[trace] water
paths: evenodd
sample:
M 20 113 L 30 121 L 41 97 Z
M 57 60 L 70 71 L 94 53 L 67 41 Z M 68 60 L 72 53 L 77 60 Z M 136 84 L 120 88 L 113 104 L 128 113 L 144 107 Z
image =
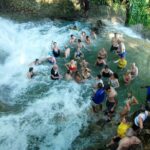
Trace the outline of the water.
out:
M 0 79 L 0 127 L 1 131 L 0 136 L 0 150 L 6 150 L 10 149 L 15 150 L 39 150 L 37 149 L 45 150 L 49 149 L 54 150 L 81 149 L 95 145 L 102 146 L 98 143 L 103 143 L 102 140 L 108 140 L 108 137 L 113 134 L 114 125 L 109 124 L 104 126 L 99 123 L 95 125 L 96 120 L 99 120 L 99 115 L 97 116 L 91 113 L 90 100 L 92 89 L 91 85 L 94 80 L 87 81 L 83 84 L 78 84 L 73 81 L 67 82 L 63 80 L 59 81 L 50 81 L 50 70 L 52 66 L 46 63 L 42 65 L 34 67 L 34 68 L 38 75 L 32 80 L 28 80 L 26 77 L 26 72 L 28 71 L 29 65 L 36 58 L 43 58 L 47 56 L 50 51 L 50 45 L 52 41 L 57 41 L 62 50 L 67 43 L 70 35 L 71 34 L 80 35 L 81 31 L 84 30 L 88 32 L 90 25 L 85 23 L 77 22 L 72 23 L 68 22 L 53 22 L 49 20 L 44 20 L 40 22 L 29 22 L 20 24 L 0 17 Z M 113 31 L 121 32 L 126 40 L 127 49 L 129 54 L 135 52 L 146 57 L 147 54 L 141 54 L 141 49 L 148 53 L 147 46 L 149 45 L 149 41 L 145 41 L 131 30 L 120 25 L 108 25 L 99 37 L 90 48 L 91 52 L 84 51 L 85 55 L 90 63 L 90 68 L 93 68 L 92 76 L 94 76 L 99 73 L 100 68 L 95 68 L 94 65 L 97 52 L 100 48 L 104 47 L 109 51 L 110 43 L 110 39 Z M 127 88 L 122 84 L 123 88 L 118 90 L 120 102 L 122 106 L 127 90 L 133 89 L 138 85 L 139 87 L 139 80 L 144 84 L 148 78 L 148 73 L 143 80 L 141 76 L 145 74 L 147 66 L 142 68 L 141 75 L 137 81 L 132 85 Z M 60 67 L 60 71 L 63 75 L 66 70 L 63 64 L 68 61 L 58 57 L 58 63 Z M 118 71 L 116 66 L 112 63 L 111 59 L 117 59 L 109 53 L 109 59 L 108 63 L 114 71 Z M 79 27 L 80 31 L 68 30 L 68 26 L 75 24 Z M 138 56 L 128 56 L 129 64 L 134 57 L 135 63 L 142 59 Z M 140 68 L 143 64 L 148 65 L 147 61 L 138 63 Z M 136 96 L 142 98 L 144 94 L 139 92 Z M 138 43 L 143 43 L 143 47 Z M 121 76 L 124 73 L 120 73 Z M 103 127 L 103 133 L 101 131 Z

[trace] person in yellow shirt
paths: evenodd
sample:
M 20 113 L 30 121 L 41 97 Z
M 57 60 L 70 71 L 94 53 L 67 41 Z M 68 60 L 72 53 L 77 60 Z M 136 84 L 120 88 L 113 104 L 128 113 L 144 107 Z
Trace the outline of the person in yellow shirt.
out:
M 118 63 L 118 68 L 123 69 L 127 66 L 127 60 L 123 57 L 119 57 L 121 58 L 113 63 Z
M 110 143 L 105 146 L 108 147 L 112 147 L 112 146 L 117 148 L 118 146 L 119 141 L 124 137 L 126 136 L 127 129 L 128 130 L 131 126 L 131 125 L 129 121 L 129 118 L 125 116 L 124 118 L 123 116 L 123 118 L 117 129 L 117 135 L 114 137 L 112 139 Z

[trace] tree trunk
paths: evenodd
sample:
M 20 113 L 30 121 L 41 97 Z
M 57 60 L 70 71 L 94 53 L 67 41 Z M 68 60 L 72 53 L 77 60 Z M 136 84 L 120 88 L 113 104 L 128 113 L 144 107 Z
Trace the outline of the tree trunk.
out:
M 131 11 L 130 2 L 129 0 L 126 0 L 126 16 L 125 25 L 128 26 L 129 24 L 130 19 L 131 15 Z

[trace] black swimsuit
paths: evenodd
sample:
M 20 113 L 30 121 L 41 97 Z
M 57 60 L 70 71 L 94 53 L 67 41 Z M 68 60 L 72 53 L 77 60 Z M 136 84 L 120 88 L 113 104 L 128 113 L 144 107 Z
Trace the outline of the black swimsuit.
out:
M 55 74 L 55 71 L 52 67 L 51 72 L 51 79 L 54 80 L 58 80 L 59 78 L 59 73 L 57 71 Z M 53 78 L 52 76 L 56 77 L 58 78 Z
M 57 51 L 53 49 L 53 53 L 54 57 L 56 57 L 60 56 L 60 50 L 57 50 Z

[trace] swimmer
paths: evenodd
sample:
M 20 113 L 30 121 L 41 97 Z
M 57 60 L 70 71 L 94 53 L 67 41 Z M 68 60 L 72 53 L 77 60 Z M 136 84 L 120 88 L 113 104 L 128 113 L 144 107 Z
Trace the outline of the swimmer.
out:
M 33 67 L 30 67 L 28 73 L 27 74 L 27 78 L 29 78 L 29 79 L 33 78 L 34 75 L 35 77 L 35 73 L 33 71 Z
M 78 71 L 77 70 L 77 62 L 72 59 L 69 63 L 65 64 L 65 65 L 68 71 L 69 69 L 71 73 L 74 72 Z
M 58 80 L 62 78 L 63 77 L 59 74 L 58 70 L 58 66 L 55 64 L 54 64 L 51 70 L 51 79 L 54 80 Z
M 90 45 L 91 43 L 90 37 L 88 36 L 87 35 L 85 41 L 87 45 Z
M 66 59 L 67 58 L 70 56 L 70 51 L 72 50 L 68 47 L 65 47 L 64 55 Z
M 67 70 L 67 73 L 65 75 L 65 79 L 68 80 L 72 80 L 74 78 L 72 78 L 70 70 Z
M 97 39 L 97 35 L 96 35 L 95 31 L 91 31 L 91 38 L 93 39 Z
M 123 76 L 123 77 L 125 84 L 126 85 L 127 85 L 131 82 L 132 78 L 131 73 L 130 72 L 126 72 Z
M 138 68 L 135 63 L 132 63 L 131 65 L 131 69 L 129 71 L 131 74 L 132 79 L 136 78 L 138 75 Z
M 82 42 L 86 41 L 86 32 L 84 31 L 82 31 L 81 36 L 81 41 L 84 41 Z
M 76 71 L 74 77 L 75 81 L 78 83 L 83 83 L 84 81 L 82 77 L 78 71 Z
M 91 70 L 88 68 L 84 68 L 82 71 L 82 73 L 83 79 L 87 79 L 91 77 Z
M 121 69 L 125 69 L 127 65 L 127 60 L 123 57 L 121 55 L 120 60 L 119 58 L 116 62 L 115 60 L 114 63 L 118 63 L 118 68 Z
M 89 63 L 84 59 L 80 62 L 81 69 L 82 68 L 86 68 L 87 67 Z
M 37 57 L 33 62 L 28 65 L 30 66 L 35 65 L 36 66 L 41 64 L 42 63 Z
M 56 64 L 56 60 L 55 57 L 51 56 L 48 56 L 46 59 L 49 63 Z
M 96 77 L 96 85 L 95 83 L 94 88 L 97 88 L 99 83 L 101 83 L 103 88 L 104 86 L 104 82 L 103 82 L 101 74 L 98 74 Z
M 107 95 L 106 108 L 105 114 L 108 116 L 108 121 L 110 121 L 113 113 L 114 113 L 115 109 L 117 105 L 117 102 L 115 98 L 117 95 L 117 93 L 113 87 L 109 86 L 108 85 L 105 89 Z
M 97 113 L 97 107 L 101 108 L 99 109 L 102 110 L 102 103 L 105 99 L 105 91 L 101 83 L 98 83 L 97 88 L 98 88 L 96 92 L 93 94 L 92 99 L 91 106 L 92 104 L 93 112 Z
M 118 39 L 118 47 L 117 51 L 116 51 L 119 57 L 125 57 L 126 53 L 125 45 L 124 44 L 122 40 L 120 39 Z
M 84 54 L 81 52 L 80 48 L 77 48 L 76 52 L 74 54 L 74 59 L 79 60 L 82 58 L 84 58 Z
M 57 43 L 52 41 L 51 47 L 53 52 L 54 57 L 56 57 L 60 56 L 60 50 L 58 46 L 57 47 Z
M 74 44 L 76 41 L 76 37 L 72 34 L 70 37 L 69 43 L 72 44 Z
M 119 46 L 118 41 L 117 33 L 114 33 L 114 36 L 111 41 L 112 45 L 110 49 L 110 51 L 117 51 Z
M 110 77 L 108 83 L 109 81 L 109 83 L 112 87 L 116 89 L 119 88 L 120 85 L 118 79 L 118 74 L 117 73 L 113 73 Z
M 106 66 L 101 70 L 101 75 L 104 77 L 109 78 L 113 73 L 114 72 L 110 69 L 109 69 L 108 65 L 104 65 Z
M 82 42 L 81 39 L 78 39 L 77 48 L 81 49 L 84 48 L 85 48 L 85 47 Z
M 125 103 L 125 105 L 121 113 L 120 112 L 121 117 L 128 115 L 128 114 L 130 111 L 132 105 L 134 105 L 138 104 L 138 100 L 135 98 L 136 97 L 132 95 L 132 92 L 129 92 L 128 95 L 127 99 Z

